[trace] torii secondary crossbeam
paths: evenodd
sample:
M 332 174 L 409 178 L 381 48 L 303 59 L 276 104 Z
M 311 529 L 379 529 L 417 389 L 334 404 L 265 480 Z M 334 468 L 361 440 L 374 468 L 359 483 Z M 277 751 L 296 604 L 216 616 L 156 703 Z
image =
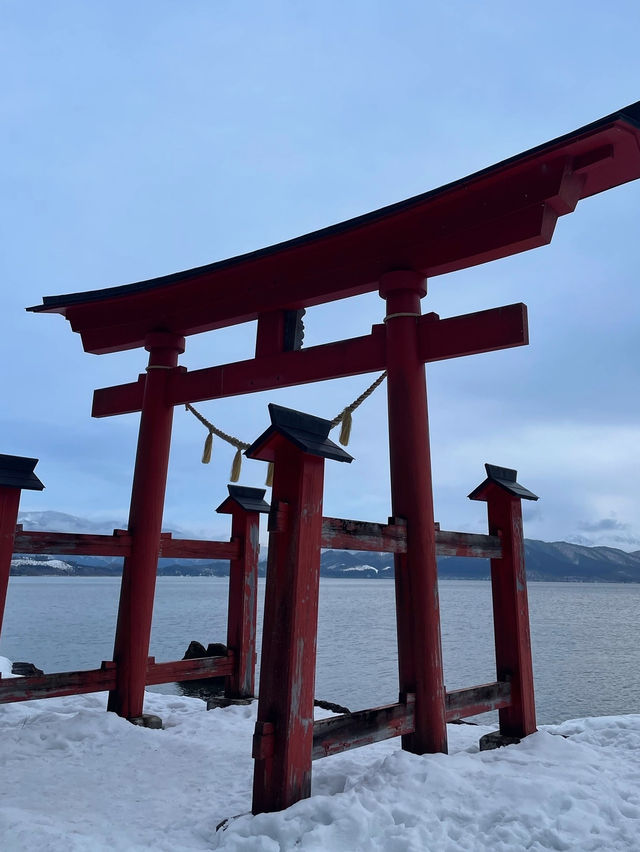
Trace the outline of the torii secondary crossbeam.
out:
M 384 323 L 373 327 L 371 334 L 334 343 L 192 371 L 174 372 L 168 382 L 166 400 L 172 405 L 208 400 L 383 370 L 387 368 L 387 341 Z M 508 306 L 445 319 L 433 313 L 419 317 L 417 325 L 418 358 L 424 363 L 528 344 L 526 306 L 520 303 Z M 141 411 L 146 378 L 143 374 L 137 382 L 96 390 L 94 394 L 93 417 L 101 417 Z
M 29 310 L 62 313 L 81 336 L 85 351 L 100 354 L 144 346 L 149 352 L 148 374 L 133 382 L 95 392 L 93 414 L 98 417 L 137 411 L 142 412 L 130 515 L 131 555 L 126 559 L 114 656 L 118 678 L 109 705 L 128 718 L 141 715 L 173 411 L 175 405 L 387 369 L 392 515 L 407 524 L 407 546 L 395 559 L 400 697 L 414 708 L 411 730 L 403 736 L 403 747 L 418 753 L 446 751 L 446 697 L 443 684 L 425 370 L 427 362 L 527 344 L 526 308 L 520 304 L 448 319 L 420 312 L 428 278 L 550 243 L 558 217 L 572 212 L 579 200 L 640 177 L 640 102 L 575 131 L 447 186 L 343 223 L 260 251 L 149 281 L 97 291 L 44 298 L 43 304 Z M 384 321 L 365 336 L 304 350 L 285 330 L 291 315 L 313 305 L 377 290 L 386 303 Z M 256 358 L 190 372 L 176 364 L 189 335 L 257 319 Z

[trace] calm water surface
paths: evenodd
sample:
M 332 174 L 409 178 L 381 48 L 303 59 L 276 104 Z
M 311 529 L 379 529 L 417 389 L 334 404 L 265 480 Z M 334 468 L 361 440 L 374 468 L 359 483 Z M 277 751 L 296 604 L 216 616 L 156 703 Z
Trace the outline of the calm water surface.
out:
M 531 583 L 529 589 L 536 694 L 539 723 L 551 723 L 579 716 L 640 713 L 640 585 Z M 94 668 L 112 655 L 120 582 L 117 578 L 26 577 L 10 579 L 0 654 L 11 659 L 31 661 L 47 672 Z M 316 696 L 357 709 L 397 701 L 397 670 L 393 580 L 325 579 L 321 579 Z M 440 588 L 445 679 L 448 690 L 495 680 L 490 584 L 482 581 L 441 581 Z M 150 653 L 159 661 L 180 659 L 192 638 L 202 642 L 225 641 L 228 580 L 219 578 L 167 578 L 158 579 Z M 261 580 L 260 608 L 265 586 Z M 170 685 L 153 689 L 172 691 Z

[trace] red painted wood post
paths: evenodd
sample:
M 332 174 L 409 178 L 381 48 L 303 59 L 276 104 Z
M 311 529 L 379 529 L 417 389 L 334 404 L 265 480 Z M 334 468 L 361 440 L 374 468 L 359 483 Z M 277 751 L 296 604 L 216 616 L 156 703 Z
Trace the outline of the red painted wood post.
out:
M 276 528 L 270 532 L 265 602 L 257 730 L 258 738 L 265 723 L 273 725 L 273 753 L 269 755 L 269 742 L 261 738 L 255 762 L 252 809 L 254 813 L 284 809 L 295 802 L 310 795 L 312 754 L 317 622 L 324 460 L 304 453 L 290 444 L 282 447 L 275 460 L 272 507 L 280 516 Z
M 225 696 L 233 698 L 253 697 L 255 692 L 257 596 L 259 544 L 259 514 L 238 508 L 232 515 L 232 538 L 242 541 L 242 554 L 240 558 L 231 560 L 230 569 L 227 638 L 227 646 L 234 651 L 236 662 L 233 675 L 227 679 L 225 687 Z
M 497 675 L 498 681 L 509 681 L 511 685 L 511 706 L 499 710 L 500 736 L 508 738 L 521 738 L 536 731 L 536 715 L 524 549 L 521 499 L 538 500 L 536 496 L 516 482 L 516 470 L 486 464 L 488 478 L 469 497 L 487 502 L 489 534 L 501 537 L 502 558 L 491 558 L 492 597 Z
M 238 556 L 230 561 L 230 571 L 227 634 L 227 646 L 234 654 L 234 672 L 225 682 L 225 698 L 244 698 L 253 697 L 255 692 L 256 638 L 259 545 L 259 515 L 269 511 L 269 506 L 264 500 L 265 490 L 229 484 L 229 496 L 215 511 L 232 515 L 232 541 L 239 543 L 240 549 Z
M 487 504 L 490 535 L 500 535 L 503 549 L 502 559 L 491 559 L 492 594 L 497 674 L 497 680 L 510 680 L 512 691 L 512 705 L 499 711 L 500 733 L 510 737 L 523 737 L 536 731 L 536 716 L 527 590 L 525 566 L 521 500 L 494 486 Z
M 407 694 L 415 693 L 415 732 L 402 738 L 403 748 L 416 754 L 447 752 L 447 737 L 445 713 L 445 692 L 442 661 L 434 515 L 432 489 L 425 369 L 418 353 L 417 319 L 420 315 L 420 298 L 426 294 L 426 284 L 422 276 L 410 271 L 386 273 L 380 280 L 380 295 L 386 299 L 387 382 L 392 509 L 394 517 L 407 519 L 407 553 L 395 555 L 396 610 L 398 641 L 400 700 Z
M 270 405 L 273 426 L 246 451 L 249 457 L 274 460 L 274 476 L 269 524 L 270 533 L 265 598 L 258 711 L 253 752 L 255 760 L 252 813 L 281 810 L 310 795 L 311 778 L 318 599 L 321 543 L 324 466 L 325 449 L 329 447 L 335 459 L 348 461 L 352 458 L 326 438 L 331 422 Z M 277 429 L 275 410 L 326 426 L 322 441 L 310 442 L 308 452 Z M 301 433 L 298 429 L 294 435 L 298 440 Z
M 0 635 L 1 633 L 13 553 L 21 490 L 42 490 L 44 486 L 33 472 L 37 459 L 0 454 Z
M 21 492 L 19 488 L 5 487 L 0 487 L 0 635 L 1 633 L 7 593 L 16 527 Z
M 157 332 L 148 335 L 145 347 L 149 354 L 132 489 L 128 529 L 132 539 L 131 556 L 125 557 L 114 649 L 114 661 L 116 665 L 116 687 L 109 693 L 108 709 L 131 720 L 142 715 L 153 606 L 173 417 L 173 406 L 166 403 L 165 396 L 168 380 L 177 363 L 178 355 L 184 351 L 184 338 L 170 333 Z

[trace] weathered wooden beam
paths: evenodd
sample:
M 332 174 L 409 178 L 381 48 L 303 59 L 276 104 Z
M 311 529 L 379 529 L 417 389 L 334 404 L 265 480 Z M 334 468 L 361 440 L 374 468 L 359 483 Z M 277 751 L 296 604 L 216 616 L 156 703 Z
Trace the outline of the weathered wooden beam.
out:
M 369 551 L 388 553 L 406 552 L 406 538 L 407 534 L 406 525 L 396 524 L 383 525 L 378 523 L 328 517 L 324 517 L 322 523 L 322 547 L 326 549 Z
M 321 720 L 315 721 L 313 727 L 313 744 L 312 759 L 314 760 L 393 737 L 414 733 L 414 722 L 415 696 L 409 695 L 406 702 L 388 705 Z
M 438 556 L 453 556 L 483 558 L 502 558 L 502 545 L 499 537 L 482 534 L 475 534 L 451 531 L 436 531 L 436 551 Z
M 39 553 L 43 554 L 125 556 L 129 555 L 131 548 L 131 537 L 125 530 L 116 530 L 113 535 L 97 535 L 64 533 L 44 531 L 18 531 L 15 536 L 14 553 Z M 182 539 L 173 539 L 171 533 L 161 535 L 158 557 L 167 558 L 212 559 L 229 560 L 237 557 L 241 548 L 239 541 L 217 541 Z
M 230 560 L 237 558 L 241 550 L 241 544 L 239 540 L 223 541 L 218 541 L 183 539 L 173 539 L 170 535 L 161 539 L 159 554 L 160 558 L 177 558 Z
M 0 678 L 0 704 L 36 699 L 59 697 L 114 689 L 116 681 L 116 664 L 109 661 L 102 664 L 101 669 L 54 673 L 33 677 Z M 233 652 L 224 657 L 212 657 L 157 663 L 154 658 L 147 659 L 146 684 L 152 685 L 177 681 L 229 676 L 233 673 L 234 659 Z
M 125 530 L 116 530 L 113 535 L 97 535 L 19 530 L 15 536 L 15 553 L 38 553 L 42 554 L 126 556 L 130 553 L 131 539 Z M 357 550 L 377 552 L 402 553 L 406 551 L 406 527 L 400 524 L 383 524 L 356 520 L 324 517 L 322 531 L 322 547 L 328 549 Z M 240 541 L 217 541 L 182 539 L 175 539 L 169 534 L 163 534 L 160 543 L 159 556 L 163 558 L 217 559 L 228 560 L 238 558 L 240 551 Z M 464 556 L 482 558 L 501 558 L 500 537 L 451 531 L 436 531 L 437 554 L 441 556 Z
M 234 662 L 234 655 L 230 652 L 226 657 L 208 657 L 160 663 L 156 663 L 154 658 L 149 658 L 147 665 L 146 684 L 150 685 L 214 677 L 230 676 L 233 672 Z
M 109 690 L 115 685 L 116 674 L 115 667 L 107 666 L 101 669 L 93 670 L 53 673 L 35 677 L 0 678 L 0 704 L 35 699 L 58 697 Z
M 502 681 L 484 684 L 477 686 L 455 690 L 446 693 L 445 706 L 446 721 L 450 722 L 455 719 L 462 718 L 505 708 L 511 705 L 511 686 L 509 682 Z
M 14 553 L 35 554 L 39 553 L 44 554 L 125 556 L 130 553 L 131 545 L 131 538 L 128 534 L 118 531 L 112 535 L 99 535 L 64 533 L 44 531 L 18 531 L 15 536 L 14 547 Z
M 384 524 L 347 519 L 324 517 L 323 521 L 322 536 L 322 548 L 333 549 L 396 553 L 406 553 L 407 527 L 403 524 Z M 500 558 L 502 553 L 500 537 L 452 531 L 442 531 L 436 528 L 436 551 L 438 556 L 454 556 L 484 558 Z

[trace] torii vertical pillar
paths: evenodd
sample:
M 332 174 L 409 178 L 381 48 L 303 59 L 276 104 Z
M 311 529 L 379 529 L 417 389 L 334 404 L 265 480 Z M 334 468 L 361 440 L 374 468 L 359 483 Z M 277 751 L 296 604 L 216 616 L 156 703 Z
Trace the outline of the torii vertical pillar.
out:
M 109 693 L 108 709 L 128 719 L 138 719 L 142 716 L 158 559 L 172 428 L 173 406 L 166 401 L 166 390 L 170 374 L 176 369 L 178 357 L 185 349 L 185 338 L 169 333 L 157 332 L 148 335 L 145 347 L 150 354 L 145 382 L 131 500 L 128 529 L 132 539 L 131 554 L 125 557 L 114 649 L 114 661 L 116 665 L 116 687 Z
M 41 490 L 45 487 L 33 472 L 38 459 L 0 454 L 0 633 L 1 633 L 12 558 L 21 492 L 23 490 Z
M 227 646 L 234 654 L 234 673 L 226 679 L 225 698 L 253 698 L 255 691 L 257 597 L 259 546 L 259 514 L 269 512 L 269 504 L 264 500 L 265 490 L 228 484 L 229 497 L 216 509 L 217 513 L 232 514 L 231 539 L 240 543 L 240 552 L 237 558 L 231 560 L 230 569 L 227 632 Z
M 327 438 L 331 422 L 278 406 L 269 405 L 272 425 L 247 451 L 247 456 L 275 462 L 269 529 L 269 546 L 264 613 L 258 715 L 254 737 L 253 756 L 255 760 L 252 813 L 281 810 L 310 795 L 311 779 L 318 601 L 322 524 L 324 458 L 350 462 L 353 458 Z
M 401 702 L 411 693 L 415 693 L 415 733 L 402 737 L 403 748 L 417 754 L 447 752 L 447 737 L 445 713 L 445 692 L 442 659 L 434 515 L 433 504 L 425 368 L 418 354 L 418 319 L 420 315 L 420 300 L 426 293 L 426 283 L 421 275 L 412 271 L 389 272 L 380 279 L 380 294 L 386 301 L 387 383 L 392 509 L 394 516 L 407 519 L 407 553 L 394 555 L 395 573 L 400 695 Z

